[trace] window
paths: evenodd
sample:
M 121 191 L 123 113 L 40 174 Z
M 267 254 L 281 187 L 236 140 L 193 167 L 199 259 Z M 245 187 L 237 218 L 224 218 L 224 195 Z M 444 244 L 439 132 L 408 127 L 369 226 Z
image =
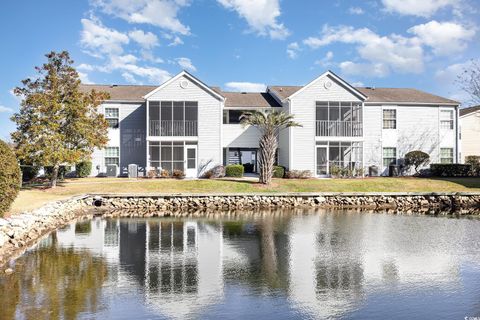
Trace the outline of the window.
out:
M 442 129 L 446 129 L 450 130 L 454 129 L 454 111 L 452 110 L 441 110 L 440 113 L 440 128 Z
M 149 143 L 150 167 L 157 168 L 161 167 L 162 169 L 167 170 L 171 173 L 174 170 L 184 170 L 184 143 L 180 141 L 179 142 L 175 141 L 169 141 L 155 142 L 153 141 Z
M 223 121 L 224 124 L 239 124 L 240 122 L 240 118 L 245 111 L 246 113 L 246 110 L 224 110 Z
M 118 166 L 119 166 L 119 147 L 106 147 L 105 150 L 105 165 L 110 165 L 114 164 Z
M 355 102 L 322 101 L 321 101 L 316 101 L 316 136 L 362 136 L 362 108 L 361 103 Z
M 108 123 L 110 128 L 118 128 L 119 126 L 119 109 L 117 108 L 105 108 L 105 117 Z
M 383 166 L 386 167 L 390 166 L 391 165 L 395 165 L 396 163 L 396 148 L 386 147 L 388 148 L 383 148 Z
M 396 110 L 394 109 L 384 109 L 383 112 L 383 129 L 396 129 L 397 120 L 396 119 Z
M 454 158 L 453 155 L 453 148 L 441 148 L 440 151 L 440 162 L 445 164 L 449 164 L 453 163 Z

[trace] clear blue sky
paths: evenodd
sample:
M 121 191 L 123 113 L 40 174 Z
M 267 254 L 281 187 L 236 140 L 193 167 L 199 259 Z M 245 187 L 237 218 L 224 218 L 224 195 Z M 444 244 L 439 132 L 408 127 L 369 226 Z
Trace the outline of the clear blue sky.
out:
M 19 102 L 11 93 L 11 89 L 20 84 L 21 79 L 34 75 L 34 67 L 44 62 L 44 54 L 52 50 L 68 50 L 74 59 L 83 80 L 90 83 L 145 84 L 159 84 L 184 68 L 188 70 L 210 85 L 217 85 L 226 90 L 260 90 L 266 85 L 280 84 L 287 85 L 305 84 L 329 68 L 355 85 L 394 87 L 413 87 L 462 101 L 468 106 L 468 99 L 454 82 L 458 73 L 480 55 L 480 0 L 372 0 L 368 1 L 244 0 L 93 0 L 89 1 L 41 0 L 2 1 L 0 5 L 0 38 L 2 42 L 0 53 L 0 138 L 5 139 L 15 127 L 9 119 L 18 109 Z

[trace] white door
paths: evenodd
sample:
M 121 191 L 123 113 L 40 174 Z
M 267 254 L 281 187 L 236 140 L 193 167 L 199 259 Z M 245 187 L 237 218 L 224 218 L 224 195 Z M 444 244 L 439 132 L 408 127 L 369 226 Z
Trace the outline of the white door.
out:
M 324 177 L 328 176 L 329 172 L 328 160 L 328 148 L 325 146 L 317 146 L 316 149 L 316 176 L 319 177 Z
M 196 178 L 197 176 L 197 146 L 192 146 L 186 145 L 185 148 L 185 156 L 186 168 L 185 173 L 186 177 L 191 178 Z

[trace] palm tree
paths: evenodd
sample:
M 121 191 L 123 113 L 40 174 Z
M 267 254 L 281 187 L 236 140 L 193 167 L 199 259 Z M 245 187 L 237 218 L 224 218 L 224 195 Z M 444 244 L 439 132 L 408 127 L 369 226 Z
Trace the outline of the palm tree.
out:
M 259 142 L 260 152 L 259 167 L 260 171 L 259 182 L 265 184 L 270 184 L 272 179 L 276 152 L 278 145 L 278 134 L 284 129 L 291 127 L 300 127 L 301 125 L 294 121 L 294 116 L 281 111 L 263 112 L 257 111 L 243 113 L 241 117 L 240 117 L 242 125 L 246 126 L 250 125 L 257 128 L 261 133 L 261 137 Z

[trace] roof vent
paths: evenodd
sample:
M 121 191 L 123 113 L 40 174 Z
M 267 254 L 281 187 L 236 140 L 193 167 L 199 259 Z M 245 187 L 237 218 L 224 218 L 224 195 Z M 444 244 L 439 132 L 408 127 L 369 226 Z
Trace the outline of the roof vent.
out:
M 369 87 L 367 85 L 366 89 L 368 89 L 375 90 L 375 86 Z
M 282 92 L 283 92 L 283 88 L 279 88 L 279 91 Z
M 111 84 L 110 86 L 111 88 L 119 86 L 116 84 Z
M 247 92 L 241 92 L 241 94 L 247 94 Z

